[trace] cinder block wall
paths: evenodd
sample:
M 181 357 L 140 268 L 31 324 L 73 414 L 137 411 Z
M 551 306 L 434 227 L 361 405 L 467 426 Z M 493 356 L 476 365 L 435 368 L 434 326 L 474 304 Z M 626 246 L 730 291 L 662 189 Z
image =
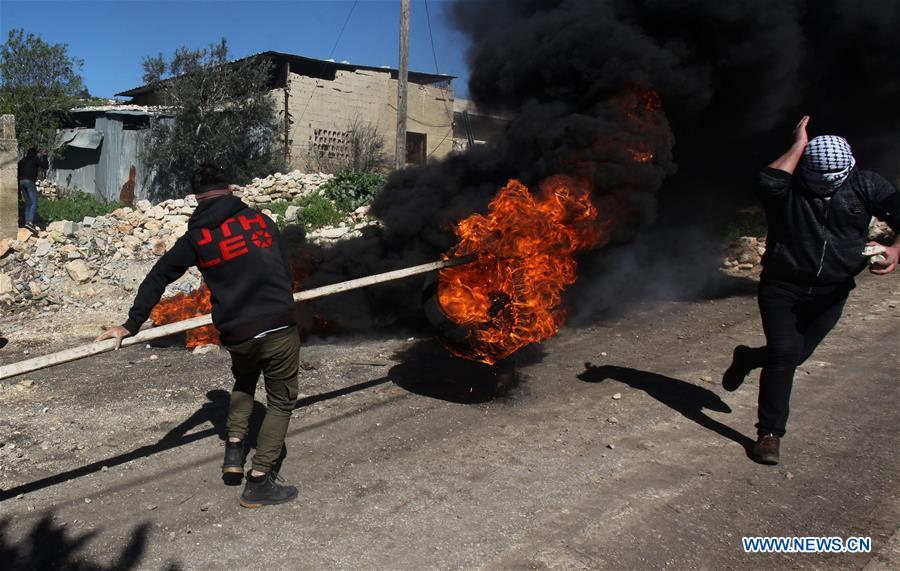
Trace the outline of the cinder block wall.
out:
M 337 141 L 355 118 L 377 127 L 385 142 L 385 152 L 390 162 L 394 156 L 397 113 L 396 108 L 397 81 L 391 79 L 389 72 L 361 70 L 355 72 L 339 70 L 334 80 L 317 79 L 291 73 L 289 107 L 292 121 L 291 130 L 291 167 L 305 170 L 315 165 L 310 160 L 312 147 L 318 142 Z M 452 150 L 452 121 L 453 97 L 451 88 L 442 89 L 410 83 L 408 89 L 408 131 L 426 134 L 428 160 L 443 158 Z M 283 98 L 278 104 L 283 109 Z
M 15 126 L 14 115 L 3 115 L 0 119 L 0 239 L 16 237 L 18 230 L 18 183 L 17 179 L 18 157 L 18 147 L 15 132 Z

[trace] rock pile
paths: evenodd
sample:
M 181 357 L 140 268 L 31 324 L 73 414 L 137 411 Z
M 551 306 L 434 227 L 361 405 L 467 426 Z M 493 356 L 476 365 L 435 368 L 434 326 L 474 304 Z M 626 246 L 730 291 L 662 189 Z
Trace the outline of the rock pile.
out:
M 60 197 L 60 189 L 56 183 L 48 179 L 41 180 L 36 183 L 39 193 L 43 198 L 56 199 Z
M 188 220 L 197 204 L 196 196 L 190 195 L 182 199 L 167 200 L 155 205 L 146 200 L 138 200 L 133 208 L 122 207 L 105 216 L 86 217 L 81 221 L 59 221 L 51 223 L 46 230 L 34 234 L 22 228 L 16 239 L 0 240 L 0 304 L 27 304 L 35 301 L 64 302 L 74 286 L 94 284 L 108 284 L 118 286 L 130 291 L 156 258 L 168 251 L 179 237 L 186 232 Z M 233 189 L 248 205 L 258 208 L 277 221 L 277 216 L 263 206 L 275 200 L 292 200 L 317 192 L 322 184 L 334 176 L 320 173 L 305 174 L 295 171 L 287 174 L 278 173 Z M 358 236 L 364 227 L 373 223 L 366 220 L 369 208 L 363 205 L 336 227 L 323 228 L 310 234 L 310 239 L 322 243 Z M 195 273 L 174 291 L 185 291 L 199 285 L 199 273 Z M 286 221 L 296 220 L 300 207 L 293 206 L 287 211 Z M 42 188 L 59 192 L 55 184 L 42 182 Z
M 64 303 L 79 306 L 78 297 L 93 297 L 97 292 L 96 287 L 111 285 L 130 291 L 146 272 L 154 259 L 165 252 L 185 230 L 188 217 L 184 212 L 191 207 L 168 200 L 169 204 L 149 207 L 149 202 L 138 204 L 146 210 L 122 208 L 107 216 L 92 218 L 87 216 L 83 222 L 61 221 L 51 223 L 48 228 L 35 234 L 22 228 L 15 240 L 0 240 L 0 303 L 28 304 L 41 301 L 44 305 Z M 199 286 L 198 274 L 185 279 L 175 290 Z
M 742 236 L 734 243 L 726 245 L 723 263 L 725 268 L 734 271 L 749 271 L 761 264 L 761 259 L 766 249 L 766 237 L 759 238 L 750 236 Z M 887 223 L 880 221 L 873 217 L 870 222 L 868 234 L 868 240 L 889 243 L 893 241 L 894 235 Z
M 760 238 L 749 236 L 743 236 L 733 243 L 726 246 L 725 256 L 723 264 L 728 270 L 751 270 L 760 264 L 762 256 L 765 252 L 766 246 L 765 238 Z
M 255 178 L 248 184 L 244 186 L 234 185 L 232 188 L 236 195 L 240 197 L 251 206 L 262 206 L 275 201 L 290 201 L 313 194 L 318 191 L 320 186 L 335 176 L 324 173 L 304 173 L 296 170 L 289 173 L 276 173 L 261 179 Z

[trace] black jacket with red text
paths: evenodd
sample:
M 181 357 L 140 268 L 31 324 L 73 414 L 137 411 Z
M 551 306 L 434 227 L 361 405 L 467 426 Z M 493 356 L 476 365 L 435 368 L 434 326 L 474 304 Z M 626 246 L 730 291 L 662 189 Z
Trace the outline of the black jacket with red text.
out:
M 136 333 L 160 299 L 167 285 L 176 280 L 191 266 L 197 265 L 211 293 L 212 319 L 225 345 L 232 345 L 251 338 L 264 331 L 295 324 L 295 310 L 292 295 L 292 276 L 287 248 L 273 221 L 268 217 L 250 208 L 235 196 L 226 196 L 200 201 L 188 223 L 188 230 L 154 266 L 141 284 L 124 326 L 132 335 Z

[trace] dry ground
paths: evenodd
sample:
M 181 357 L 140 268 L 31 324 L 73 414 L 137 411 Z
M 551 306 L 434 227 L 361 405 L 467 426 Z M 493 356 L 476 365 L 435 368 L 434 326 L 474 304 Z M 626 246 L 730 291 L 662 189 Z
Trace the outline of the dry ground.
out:
M 898 382 L 900 278 L 864 276 L 850 300 L 842 322 L 798 374 L 792 416 L 779 467 L 763 467 L 748 461 L 743 448 L 754 434 L 756 374 L 736 393 L 725 393 L 717 383 L 735 343 L 761 343 L 752 282 L 700 301 L 650 301 L 598 317 L 592 326 L 567 329 L 543 346 L 520 356 L 514 382 L 486 368 L 454 360 L 430 340 L 399 338 L 320 340 L 302 347 L 301 399 L 289 432 L 283 475 L 302 489 L 293 504 L 251 511 L 238 507 L 239 487 L 225 485 L 220 476 L 221 435 L 229 378 L 227 353 L 194 356 L 184 349 L 135 347 L 5 381 L 0 396 L 0 556 L 5 568 L 156 569 L 170 568 L 379 569 L 482 568 L 624 569 L 899 568 L 900 486 Z M 29 322 L 13 317 L 0 318 L 0 334 L 11 341 L 0 352 L 0 364 L 88 340 L 100 323 L 119 320 L 116 306 L 104 313 L 68 314 Z M 874 553 L 855 555 L 748 555 L 739 541 L 745 535 L 872 536 Z

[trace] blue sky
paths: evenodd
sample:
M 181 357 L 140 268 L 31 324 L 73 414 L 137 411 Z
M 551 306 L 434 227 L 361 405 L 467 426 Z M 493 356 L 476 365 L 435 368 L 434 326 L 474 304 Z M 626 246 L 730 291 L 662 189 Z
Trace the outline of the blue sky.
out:
M 17 28 L 39 35 L 47 42 L 68 44 L 70 54 L 84 60 L 82 76 L 92 95 L 108 97 L 141 84 L 142 58 L 162 52 L 168 56 L 179 46 L 203 47 L 225 36 L 231 57 L 239 57 L 260 51 L 273 50 L 327 59 L 354 3 L 349 0 L 294 1 L 248 0 L 235 1 L 217 0 L 104 0 L 84 1 L 0 0 L 0 31 L 4 42 L 10 29 Z M 359 64 L 398 67 L 399 0 L 358 0 L 332 58 Z M 446 13 L 449 3 L 445 0 L 429 0 L 428 5 L 439 72 L 459 76 L 453 83 L 457 97 L 466 97 L 467 72 L 464 60 L 465 43 L 463 37 L 448 26 Z M 435 65 L 429 34 L 425 3 L 421 0 L 411 0 L 410 21 L 410 70 L 435 72 Z

